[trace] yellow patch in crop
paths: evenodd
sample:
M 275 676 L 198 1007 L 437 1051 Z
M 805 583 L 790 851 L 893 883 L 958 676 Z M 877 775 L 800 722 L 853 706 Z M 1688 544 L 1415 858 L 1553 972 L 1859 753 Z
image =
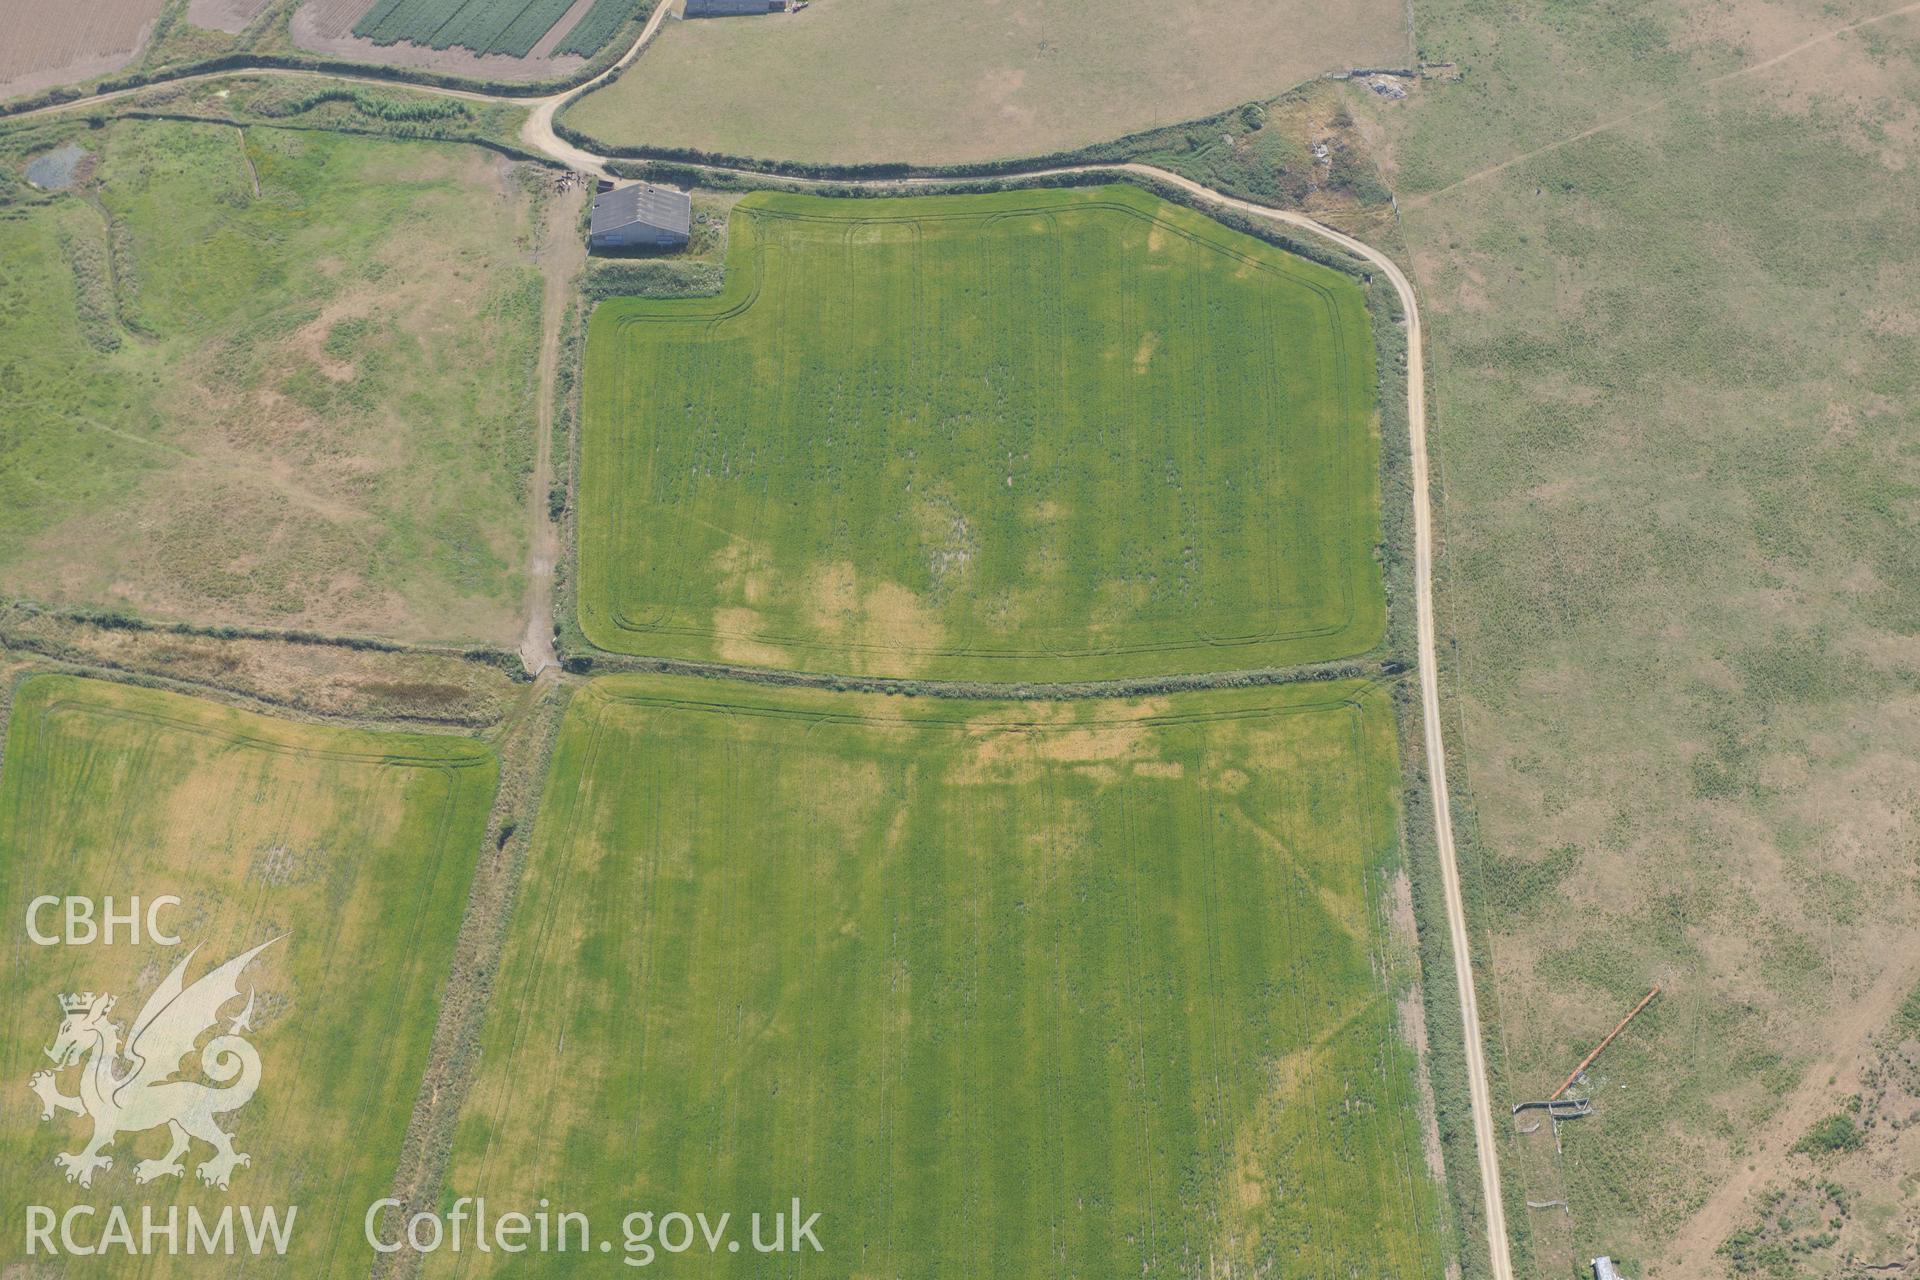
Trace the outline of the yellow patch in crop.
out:
M 767 601 L 773 570 L 771 557 L 763 545 L 734 535 L 711 558 L 712 567 L 718 575 L 717 589 L 724 597 L 737 600 L 748 606 L 758 607 Z
M 1281 1115 L 1292 1108 L 1313 1105 L 1312 1090 L 1316 1076 L 1325 1076 L 1332 1067 L 1332 1043 L 1371 1002 L 1364 1001 L 1350 1009 L 1305 1046 L 1277 1058 L 1268 1069 L 1268 1083 L 1252 1113 L 1237 1127 L 1231 1160 L 1225 1172 L 1222 1221 L 1214 1249 L 1216 1260 L 1236 1272 L 1260 1257 L 1260 1217 L 1275 1195 L 1283 1192 L 1273 1150 L 1275 1135 L 1282 1132 Z
M 924 665 L 925 657 L 938 649 L 943 642 L 945 630 L 938 617 L 915 593 L 896 583 L 883 582 L 868 593 L 864 601 L 864 613 L 869 635 L 868 647 L 885 647 L 909 655 L 914 671 Z
M 1184 776 L 1185 768 L 1181 761 L 1142 761 L 1134 763 L 1133 772 L 1139 776 L 1161 779 L 1177 779 Z
M 791 656 L 786 649 L 755 639 L 762 624 L 761 615 L 751 608 L 722 608 L 714 611 L 714 628 L 717 653 L 722 660 L 748 665 L 777 666 L 790 664 Z
M 854 627 L 859 609 L 859 594 L 856 570 L 850 562 L 836 561 L 820 568 L 811 576 L 806 594 L 807 620 L 822 636 L 835 641 L 843 641 Z
M 977 719 L 967 726 L 974 745 L 955 765 L 953 781 L 965 783 L 1032 781 L 1049 766 L 1070 766 L 1075 772 L 1105 784 L 1119 780 L 1124 769 L 1161 764 L 1150 718 L 1164 710 L 1164 699 L 1148 699 L 1128 704 L 1128 717 L 1099 723 L 1080 723 L 1075 707 L 1063 703 L 1022 708 L 1023 722 L 1013 725 L 1002 719 Z
M 857 672 L 905 666 L 909 673 L 919 670 L 944 642 L 946 631 L 936 612 L 921 597 L 904 586 L 884 580 L 864 587 L 852 563 L 838 560 L 821 567 L 810 576 L 805 595 L 805 620 L 826 641 L 851 647 L 850 666 Z
M 1152 358 L 1160 343 L 1161 335 L 1157 330 L 1149 330 L 1142 335 L 1133 358 L 1133 369 L 1139 375 L 1147 372 Z

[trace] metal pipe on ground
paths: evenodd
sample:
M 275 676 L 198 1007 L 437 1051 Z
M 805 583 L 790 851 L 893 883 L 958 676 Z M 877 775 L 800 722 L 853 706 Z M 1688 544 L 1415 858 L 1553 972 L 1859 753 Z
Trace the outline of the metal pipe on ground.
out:
M 1549 1101 L 1559 1098 L 1597 1058 L 1600 1054 L 1625 1028 L 1631 1021 L 1651 1003 L 1662 989 L 1656 983 L 1646 995 L 1580 1063 L 1558 1089 L 1548 1096 Z

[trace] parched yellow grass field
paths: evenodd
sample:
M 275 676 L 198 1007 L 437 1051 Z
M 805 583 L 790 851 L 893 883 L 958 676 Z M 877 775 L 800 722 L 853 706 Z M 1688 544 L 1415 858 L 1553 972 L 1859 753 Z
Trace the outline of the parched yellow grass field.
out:
M 1333 69 L 1407 64 L 1411 58 L 1407 12 L 1400 0 L 1346 0 L 1330 5 L 1301 0 L 1195 0 L 1177 5 L 1150 0 L 995 0 L 974 4 L 943 4 L 920 0 L 820 0 L 798 15 L 669 21 L 648 51 L 607 88 L 590 94 L 565 115 L 566 122 L 610 144 L 673 147 L 814 162 L 963 162 L 1042 154 L 1204 116 L 1238 103 L 1272 95 Z
M 495 784 L 495 754 L 469 738 L 355 731 L 277 720 L 174 694 L 63 676 L 40 676 L 21 685 L 13 704 L 0 787 L 0 903 L 10 930 L 0 980 L 9 996 L 0 1015 L 0 1213 L 10 1224 L 4 1257 L 16 1257 L 25 1205 L 180 1205 L 216 1215 L 225 1203 L 299 1206 L 290 1250 L 273 1274 L 365 1276 L 373 1255 L 361 1236 L 360 1214 L 390 1184 L 414 1101 Z M 86 1192 L 66 1182 L 54 1156 L 83 1149 L 91 1126 L 61 1111 L 48 1121 L 26 1087 L 62 1021 L 59 994 L 94 990 L 119 997 L 111 1016 L 124 1036 L 159 981 L 197 946 L 186 980 L 277 937 L 243 975 L 240 993 L 255 992 L 249 1037 L 262 1062 L 258 1093 L 218 1121 L 252 1162 L 234 1171 L 230 1194 L 199 1185 L 195 1172 L 213 1148 L 195 1143 L 181 1176 L 135 1185 L 136 1162 L 166 1154 L 165 1131 L 120 1133 Z M 182 900 L 162 921 L 181 943 L 34 947 L 21 933 L 30 900 L 45 895 Z M 206 1274 L 205 1259 L 156 1260 L 118 1255 L 83 1269 L 86 1275 Z M 222 1031 L 240 1009 L 225 1008 Z

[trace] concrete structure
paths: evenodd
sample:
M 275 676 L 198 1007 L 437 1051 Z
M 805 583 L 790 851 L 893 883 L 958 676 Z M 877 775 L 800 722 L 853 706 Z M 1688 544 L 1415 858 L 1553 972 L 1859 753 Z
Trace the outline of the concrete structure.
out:
M 738 16 L 784 12 L 788 7 L 788 0 L 686 0 L 684 14 L 686 18 L 705 17 Z
M 1594 1275 L 1594 1280 L 1629 1280 L 1626 1276 L 1617 1269 L 1609 1256 L 1604 1256 L 1593 1259 L 1592 1264 Z
M 689 193 L 646 183 L 631 183 L 597 195 L 593 201 L 590 226 L 590 250 L 597 252 L 630 249 L 672 249 L 684 247 L 689 242 L 691 221 Z

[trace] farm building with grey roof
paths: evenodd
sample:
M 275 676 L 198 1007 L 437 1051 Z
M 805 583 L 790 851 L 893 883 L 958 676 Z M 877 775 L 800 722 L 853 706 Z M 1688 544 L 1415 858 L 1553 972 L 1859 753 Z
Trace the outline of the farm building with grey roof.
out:
M 634 182 L 597 195 L 593 201 L 590 225 L 590 248 L 595 251 L 630 249 L 668 249 L 686 246 L 690 237 L 691 203 L 689 194 L 672 188 Z
M 787 0 L 686 0 L 684 14 L 685 18 L 707 17 L 738 16 L 785 12 L 789 6 Z

